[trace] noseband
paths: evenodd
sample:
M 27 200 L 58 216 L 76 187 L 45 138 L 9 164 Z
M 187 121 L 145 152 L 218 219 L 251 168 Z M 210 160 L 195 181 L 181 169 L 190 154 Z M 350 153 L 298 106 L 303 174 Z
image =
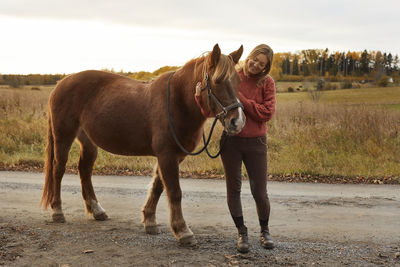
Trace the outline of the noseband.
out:
M 226 107 L 224 107 L 212 91 L 208 73 L 206 73 L 205 78 L 205 87 L 201 88 L 201 91 L 203 91 L 207 89 L 207 96 L 210 100 L 210 97 L 216 105 L 222 110 L 220 113 L 216 114 L 216 118 L 220 118 L 220 117 L 224 118 L 230 110 L 241 107 L 243 110 L 244 108 L 241 102 L 238 101 L 229 105 Z

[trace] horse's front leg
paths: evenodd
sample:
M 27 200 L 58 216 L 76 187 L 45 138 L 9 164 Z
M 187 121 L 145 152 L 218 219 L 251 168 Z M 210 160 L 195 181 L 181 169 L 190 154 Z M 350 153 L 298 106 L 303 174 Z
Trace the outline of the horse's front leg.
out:
M 160 178 L 160 172 L 158 162 L 155 166 L 154 171 L 153 180 L 150 188 L 148 194 L 147 200 L 145 204 L 142 209 L 143 218 L 142 222 L 144 225 L 146 233 L 151 234 L 158 234 L 159 232 L 156 221 L 156 208 L 160 197 L 163 191 L 163 186 L 162 182 Z
M 192 245 L 196 244 L 196 242 L 193 233 L 186 224 L 183 216 L 181 204 L 182 194 L 179 182 L 179 159 L 169 154 L 158 156 L 158 160 L 159 168 L 162 180 L 168 197 L 170 212 L 170 222 L 171 230 L 178 241 L 182 245 Z

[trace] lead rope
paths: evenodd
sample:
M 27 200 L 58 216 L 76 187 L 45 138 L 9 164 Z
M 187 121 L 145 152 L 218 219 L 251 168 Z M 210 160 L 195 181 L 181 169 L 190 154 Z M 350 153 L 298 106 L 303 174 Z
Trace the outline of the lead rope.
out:
M 174 130 L 171 119 L 170 114 L 170 81 L 175 72 L 172 72 L 168 80 L 167 91 L 167 114 L 169 126 L 172 135 L 176 143 L 181 150 L 187 154 L 192 156 L 197 155 L 206 150 L 208 155 L 212 158 L 217 158 L 220 153 L 221 149 L 215 157 L 209 154 L 207 147 L 210 142 L 211 137 L 215 126 L 219 116 L 217 115 L 213 123 L 208 137 L 206 142 L 205 136 L 203 131 L 203 138 L 204 146 L 199 151 L 195 152 L 190 152 L 185 149 L 179 141 Z
M 211 155 L 211 154 L 206 146 L 206 149 L 205 147 L 206 152 L 209 157 L 214 159 L 218 157 L 221 154 L 222 150 L 223 147 L 226 141 L 226 139 L 229 137 L 224 137 L 226 138 L 221 138 L 220 143 L 219 150 L 216 155 Z M 203 142 L 205 145 L 205 136 L 203 131 Z

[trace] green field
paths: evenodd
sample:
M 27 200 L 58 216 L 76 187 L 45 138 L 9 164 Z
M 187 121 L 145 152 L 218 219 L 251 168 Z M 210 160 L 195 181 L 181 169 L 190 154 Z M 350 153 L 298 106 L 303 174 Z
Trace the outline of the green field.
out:
M 277 111 L 275 117 L 268 124 L 268 167 L 270 175 L 300 175 L 311 177 L 319 175 L 328 176 L 389 177 L 400 177 L 400 87 L 387 87 L 383 88 L 368 88 L 322 91 L 317 99 L 312 100 L 312 92 L 277 93 Z M 46 119 L 47 99 L 52 86 L 34 88 L 30 86 L 17 89 L 10 89 L 6 87 L 0 87 L 0 163 L 4 166 L 13 166 L 17 168 L 21 165 L 43 166 L 44 154 L 46 138 Z M 95 167 L 96 172 L 149 174 L 155 162 L 154 157 L 129 157 L 113 155 L 104 151 L 100 151 Z M 223 169 L 219 159 L 211 160 L 204 153 L 195 157 L 188 156 L 180 167 L 185 175 L 208 177 L 222 176 Z M 78 160 L 79 148 L 77 142 L 72 148 L 68 165 L 73 169 Z M 222 127 L 218 124 L 209 150 L 217 151 Z M 210 127 L 212 120 L 207 120 L 206 129 Z

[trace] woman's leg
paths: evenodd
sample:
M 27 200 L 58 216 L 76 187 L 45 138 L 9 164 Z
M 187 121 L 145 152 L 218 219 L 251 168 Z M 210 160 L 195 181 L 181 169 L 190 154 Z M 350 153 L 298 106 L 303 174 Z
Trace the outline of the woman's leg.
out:
M 269 233 L 269 229 L 268 225 L 270 213 L 270 204 L 267 191 L 267 160 L 266 137 L 261 137 L 249 140 L 249 143 L 243 160 L 248 173 L 251 191 L 255 200 L 261 229 L 260 240 L 261 244 L 264 248 L 271 249 L 274 247 L 274 243 Z
M 238 231 L 237 251 L 244 253 L 248 253 L 249 249 L 247 229 L 244 223 L 240 196 L 241 190 L 241 173 L 242 155 L 240 149 L 240 140 L 239 138 L 223 136 L 221 142 L 223 142 L 223 148 L 221 152 L 221 157 L 223 164 L 225 173 L 227 192 L 227 201 L 230 212 Z
M 241 176 L 241 172 L 242 156 L 238 146 L 237 138 L 228 137 L 224 136 L 223 138 L 228 138 L 225 142 L 221 153 L 221 157 L 225 173 L 227 192 L 227 201 L 230 212 L 233 218 L 243 217 L 242 210 L 240 195 L 241 193 L 241 183 L 242 185 Z
M 256 203 L 257 211 L 261 226 L 266 225 L 267 227 L 270 213 L 270 204 L 267 191 L 267 160 L 266 137 L 260 137 L 258 138 L 253 138 L 248 140 L 249 142 L 243 159 L 249 178 L 250 185 L 251 191 Z

